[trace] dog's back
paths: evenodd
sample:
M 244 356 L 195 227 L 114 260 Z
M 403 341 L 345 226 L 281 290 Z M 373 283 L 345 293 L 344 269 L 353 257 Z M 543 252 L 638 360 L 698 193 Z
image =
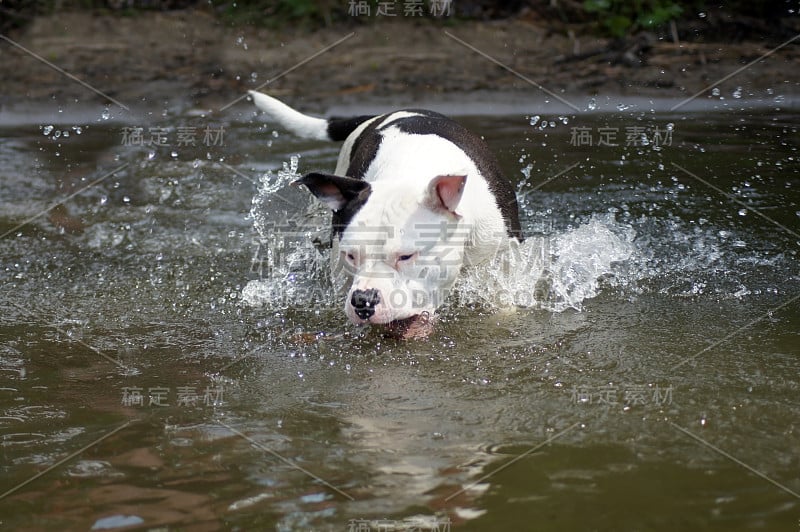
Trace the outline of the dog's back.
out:
M 486 181 L 500 211 L 509 236 L 522 240 L 516 196 L 512 186 L 504 176 L 496 159 L 483 140 L 456 122 L 441 114 L 428 110 L 410 109 L 379 115 L 364 115 L 353 117 L 336 117 L 328 119 L 312 117 L 299 112 L 276 99 L 255 91 L 249 91 L 256 106 L 291 132 L 303 138 L 344 142 L 337 163 L 335 174 L 370 181 L 374 172 L 369 171 L 374 166 L 388 130 L 393 128 L 404 135 L 431 135 L 455 145 L 475 163 L 481 175 Z

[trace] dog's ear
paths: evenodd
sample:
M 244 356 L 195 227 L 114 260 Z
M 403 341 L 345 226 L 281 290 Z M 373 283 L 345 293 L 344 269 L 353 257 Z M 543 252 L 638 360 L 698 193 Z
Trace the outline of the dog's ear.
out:
M 370 190 L 370 185 L 365 181 L 358 179 L 314 172 L 308 174 L 292 183 L 292 185 L 305 185 L 314 196 L 334 211 L 338 211 L 345 207 L 350 201 L 366 193 Z
M 444 210 L 459 218 L 461 216 L 455 211 L 462 197 L 467 177 L 463 175 L 440 175 L 431 180 L 428 187 L 426 204 L 434 210 Z

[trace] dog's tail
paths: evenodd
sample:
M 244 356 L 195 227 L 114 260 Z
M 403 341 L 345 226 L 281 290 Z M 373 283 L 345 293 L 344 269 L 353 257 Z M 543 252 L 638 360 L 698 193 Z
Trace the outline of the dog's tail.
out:
M 326 119 L 313 117 L 303 114 L 271 96 L 255 91 L 250 90 L 249 93 L 257 107 L 292 133 L 302 138 L 320 140 L 343 141 L 364 122 L 375 117 L 372 115 L 367 115 L 348 118 L 336 118 Z

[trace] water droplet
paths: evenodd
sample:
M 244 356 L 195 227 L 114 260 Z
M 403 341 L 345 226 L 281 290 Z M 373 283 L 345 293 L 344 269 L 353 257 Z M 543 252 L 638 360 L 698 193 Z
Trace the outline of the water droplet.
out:
M 124 196 L 123 198 L 123 202 L 127 204 L 130 203 L 131 200 L 130 199 L 128 196 Z
M 720 92 L 719 88 L 715 87 L 714 87 L 711 92 L 713 96 L 720 96 Z
M 536 115 L 531 117 L 529 123 L 531 126 L 535 126 L 539 121 L 540 120 L 540 116 L 538 115 Z
M 172 156 L 170 157 L 177 158 L 178 156 L 178 152 L 176 151 L 172 151 L 170 155 Z
M 53 131 L 54 127 L 55 126 L 49 125 L 42 127 L 43 133 L 46 137 L 47 136 Z
M 528 165 L 520 170 L 523 175 L 524 175 L 526 180 L 530 179 L 531 172 L 533 168 L 533 164 L 528 164 Z
M 674 123 L 667 123 L 665 127 L 667 131 L 669 131 L 670 132 L 674 130 Z
M 732 96 L 735 99 L 740 99 L 742 96 L 742 88 L 743 87 L 739 86 L 733 91 Z
M 110 118 L 110 112 L 109 108 L 105 108 L 101 114 L 101 118 L 104 120 L 109 120 Z
M 591 111 L 591 110 L 595 110 L 597 107 L 597 103 L 595 98 L 591 98 L 589 102 L 588 101 L 587 109 Z
M 746 216 L 747 214 L 747 210 L 745 209 L 741 209 L 738 211 L 738 215 L 741 216 Z
M 156 153 L 154 150 L 150 150 L 147 155 L 147 159 L 150 160 L 154 159 L 156 155 Z

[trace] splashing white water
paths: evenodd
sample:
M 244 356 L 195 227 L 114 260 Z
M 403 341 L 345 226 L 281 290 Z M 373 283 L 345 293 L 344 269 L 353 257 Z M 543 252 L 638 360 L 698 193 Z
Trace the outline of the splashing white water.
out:
M 569 308 L 582 309 L 582 302 L 597 295 L 602 281 L 615 275 L 615 265 L 627 260 L 633 255 L 635 232 L 631 227 L 618 224 L 612 214 L 594 215 L 589 222 L 563 234 L 556 236 L 554 245 L 556 258 L 551 268 L 551 278 L 550 299 L 553 311 L 561 311 Z
M 242 291 L 241 301 L 248 306 L 262 306 L 273 309 L 280 309 L 298 306 L 321 308 L 332 306 L 334 299 L 330 268 L 330 251 L 326 247 L 330 232 L 329 228 L 323 228 L 329 221 L 329 214 L 313 202 L 307 209 L 292 207 L 292 202 L 279 194 L 281 190 L 298 178 L 299 156 L 292 156 L 278 172 L 266 172 L 259 180 L 259 186 L 253 198 L 249 215 L 258 236 L 250 271 L 260 278 L 248 282 Z
M 268 239 L 272 234 L 275 223 L 275 212 L 279 209 L 277 204 L 281 201 L 286 205 L 291 204 L 277 193 L 300 176 L 297 172 L 299 164 L 299 156 L 291 156 L 289 162 L 283 162 L 283 168 L 276 172 L 268 171 L 259 178 L 257 191 L 253 197 L 249 214 L 249 218 L 253 220 L 254 228 L 258 234 L 260 240 Z
M 491 309 L 514 307 L 541 308 L 557 312 L 569 309 L 582 310 L 583 302 L 598 295 L 603 279 L 615 276 L 615 265 L 628 259 L 633 252 L 634 230 L 616 223 L 611 215 L 593 217 L 589 222 L 565 233 L 544 237 L 531 237 L 487 264 L 466 270 L 454 288 L 451 298 L 456 307 L 478 305 Z M 337 308 L 343 304 L 342 292 L 336 289 L 330 270 L 330 249 L 321 247 L 313 241 L 315 230 L 298 232 L 290 247 L 285 236 L 275 235 L 265 238 L 261 245 L 268 263 L 260 279 L 248 282 L 242 293 L 242 301 L 249 306 L 262 306 L 272 309 L 292 307 Z
M 555 235 L 531 237 L 486 265 L 470 270 L 457 284 L 454 291 L 458 304 L 479 305 L 495 309 L 512 307 L 541 308 L 557 312 L 572 309 L 581 310 L 585 300 L 597 296 L 603 279 L 616 275 L 615 265 L 630 258 L 634 251 L 633 241 L 635 234 L 631 228 L 617 223 L 611 214 L 594 216 L 590 221 L 574 229 Z
M 492 309 L 514 307 L 542 308 L 558 312 L 570 309 L 581 310 L 584 301 L 597 295 L 603 279 L 615 276 L 615 264 L 629 259 L 634 251 L 632 228 L 617 223 L 612 214 L 596 215 L 588 222 L 578 227 L 559 234 L 529 237 L 524 243 L 516 244 L 487 264 L 467 269 L 454 288 L 451 300 L 457 305 L 478 305 Z M 343 294 L 331 272 L 329 213 L 313 201 L 308 208 L 295 208 L 289 213 L 284 205 L 291 207 L 291 203 L 280 195 L 280 191 L 298 177 L 299 156 L 293 156 L 278 172 L 266 172 L 260 179 L 258 189 L 253 198 L 250 213 L 258 238 L 251 269 L 259 278 L 248 283 L 242 291 L 241 300 L 246 305 L 280 309 L 296 307 L 313 308 L 340 308 Z M 283 202 L 284 218 L 279 217 L 279 202 Z

